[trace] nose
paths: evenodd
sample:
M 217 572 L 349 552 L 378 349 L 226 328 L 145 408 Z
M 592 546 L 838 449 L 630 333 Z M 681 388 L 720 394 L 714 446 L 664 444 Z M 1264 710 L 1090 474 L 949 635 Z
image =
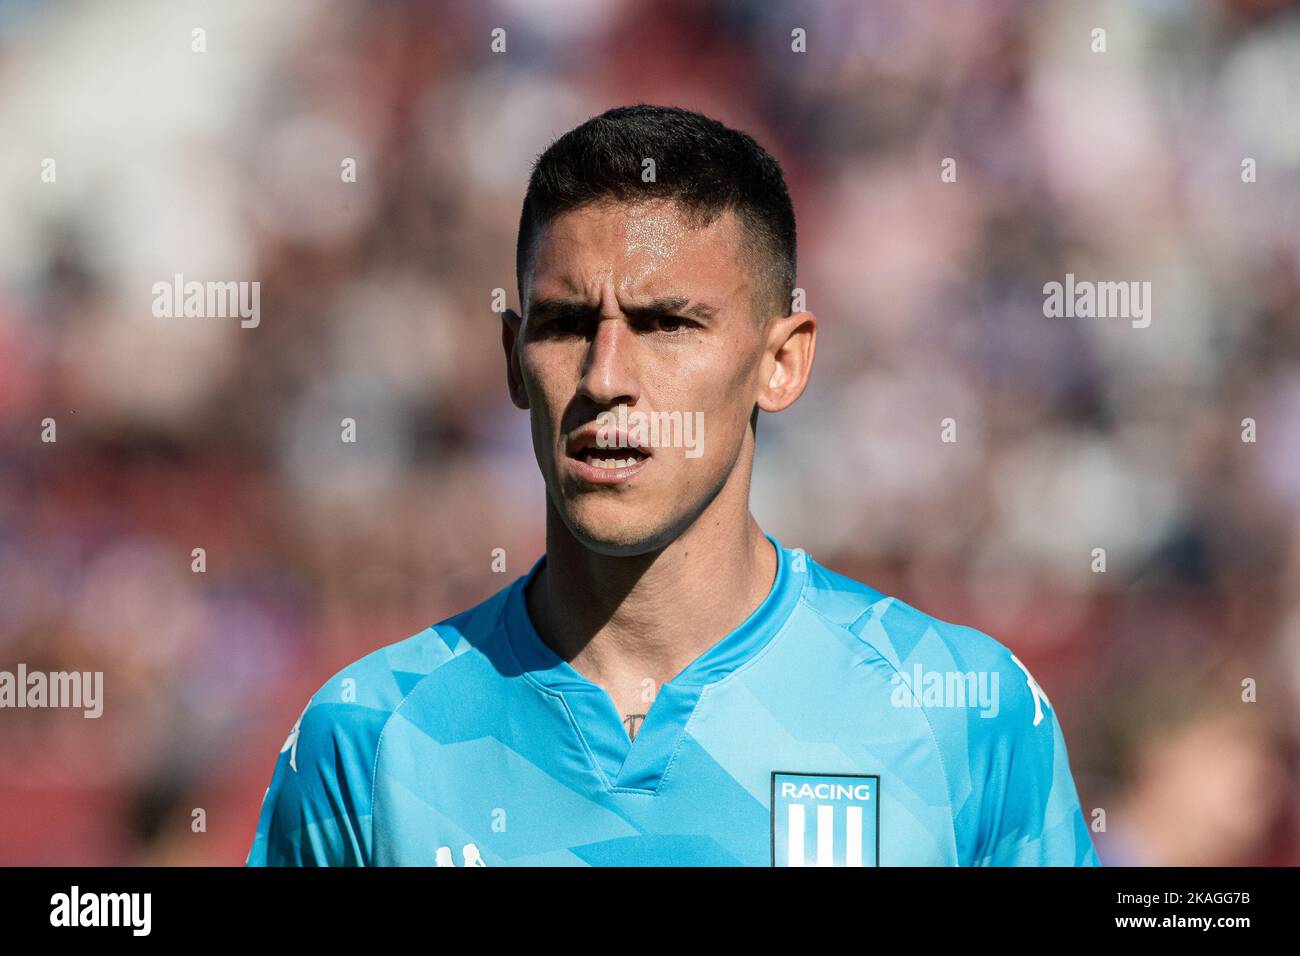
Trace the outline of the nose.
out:
M 639 398 L 639 389 L 634 361 L 635 337 L 622 317 L 603 316 L 596 324 L 596 328 L 589 345 L 583 377 L 578 386 L 578 392 L 600 407 L 609 407 L 624 403 L 634 407 Z

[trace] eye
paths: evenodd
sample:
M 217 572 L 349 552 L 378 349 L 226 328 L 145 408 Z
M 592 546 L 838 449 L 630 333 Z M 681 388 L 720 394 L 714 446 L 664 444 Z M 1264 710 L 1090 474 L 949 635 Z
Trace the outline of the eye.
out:
M 584 321 L 581 317 L 567 316 L 560 316 L 553 319 L 543 322 L 537 332 L 539 337 L 567 337 L 583 334 Z
M 695 323 L 679 316 L 671 315 L 659 315 L 654 320 L 655 329 L 670 335 L 680 335 L 688 332 Z

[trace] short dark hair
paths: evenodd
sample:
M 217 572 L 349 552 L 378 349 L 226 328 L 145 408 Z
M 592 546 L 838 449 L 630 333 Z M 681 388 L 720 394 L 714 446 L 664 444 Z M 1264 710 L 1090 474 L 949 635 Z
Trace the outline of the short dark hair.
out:
M 610 109 L 560 136 L 535 161 L 524 198 L 517 243 L 517 279 L 522 311 L 526 306 L 523 280 L 538 232 L 560 214 L 597 201 L 674 200 L 694 227 L 707 227 L 728 209 L 734 210 L 741 225 L 746 247 L 755 250 L 749 262 L 757 277 L 753 307 L 760 318 L 790 314 L 796 271 L 796 226 L 793 208 L 779 163 L 750 136 L 700 114 L 680 108 L 641 104 Z M 655 160 L 655 182 L 642 181 L 643 160 Z

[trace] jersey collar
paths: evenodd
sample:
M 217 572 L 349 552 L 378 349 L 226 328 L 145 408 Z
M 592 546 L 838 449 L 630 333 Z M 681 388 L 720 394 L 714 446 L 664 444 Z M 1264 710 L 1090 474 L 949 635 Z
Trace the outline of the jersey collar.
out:
M 801 595 L 806 578 L 806 566 L 802 561 L 797 569 L 789 554 L 773 535 L 763 532 L 776 550 L 778 565 L 775 580 L 766 598 L 738 627 L 702 653 L 668 683 L 679 686 L 703 686 L 721 680 L 755 656 L 782 627 L 793 611 Z M 505 612 L 508 636 L 513 651 L 526 672 L 539 683 L 559 692 L 586 690 L 595 686 L 546 645 L 536 630 L 527 611 L 525 589 L 544 566 L 547 557 L 544 553 L 526 574 L 516 580 L 507 597 Z

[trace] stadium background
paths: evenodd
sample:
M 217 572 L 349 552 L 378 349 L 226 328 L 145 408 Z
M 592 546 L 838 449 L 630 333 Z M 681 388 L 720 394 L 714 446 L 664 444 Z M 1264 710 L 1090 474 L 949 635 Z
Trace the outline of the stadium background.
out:
M 529 164 L 555 135 L 614 104 L 650 102 L 689 106 L 750 132 L 783 162 L 800 222 L 800 284 L 821 324 L 813 385 L 789 413 L 761 418 L 753 511 L 783 543 L 940 617 L 980 627 L 1011 647 L 1034 672 L 1061 716 L 1085 813 L 1106 808 L 1105 863 L 1298 863 L 1296 799 L 1300 677 L 1300 13 L 1293 3 L 1254 2 L 596 2 L 8 2 L 0 5 L 0 669 L 104 670 L 106 707 L 98 721 L 63 711 L 0 711 L 0 862 L 51 864 L 241 864 L 280 743 L 310 694 L 341 665 L 481 600 L 527 569 L 543 548 L 542 496 L 525 417 L 507 401 L 493 288 L 514 303 L 514 231 Z M 154 319 L 151 286 L 179 272 L 189 279 L 261 281 L 261 326 L 243 330 L 235 319 Z M 1078 278 L 1153 282 L 1153 321 L 1043 318 L 1042 285 Z M 341 418 L 358 420 L 357 444 L 339 442 Z M 939 442 L 940 420 L 958 420 L 957 444 Z M 506 28 L 507 53 L 489 52 L 491 28 Z M 1242 679 L 1258 681 L 1258 704 L 1240 702 Z M 957 159 L 957 183 L 939 182 L 943 158 Z M 190 572 L 192 548 L 207 549 L 207 573 Z M 808 52 L 791 53 L 792 28 L 807 29 Z M 507 575 L 490 572 L 490 551 L 506 551 Z M 1091 571 L 1092 548 L 1107 548 L 1107 572 Z M 342 158 L 356 159 L 358 182 L 341 182 Z M 40 442 L 44 417 L 57 420 L 57 443 Z M 1242 158 L 1257 161 L 1258 182 L 1242 183 Z M 1091 52 L 1093 28 L 1107 29 L 1107 52 Z M 1257 420 L 1258 442 L 1240 440 L 1245 417 Z M 57 182 L 41 182 L 44 159 L 57 160 Z M 191 52 L 194 27 L 205 29 L 206 53 Z M 206 811 L 207 832 L 191 832 L 193 809 Z

